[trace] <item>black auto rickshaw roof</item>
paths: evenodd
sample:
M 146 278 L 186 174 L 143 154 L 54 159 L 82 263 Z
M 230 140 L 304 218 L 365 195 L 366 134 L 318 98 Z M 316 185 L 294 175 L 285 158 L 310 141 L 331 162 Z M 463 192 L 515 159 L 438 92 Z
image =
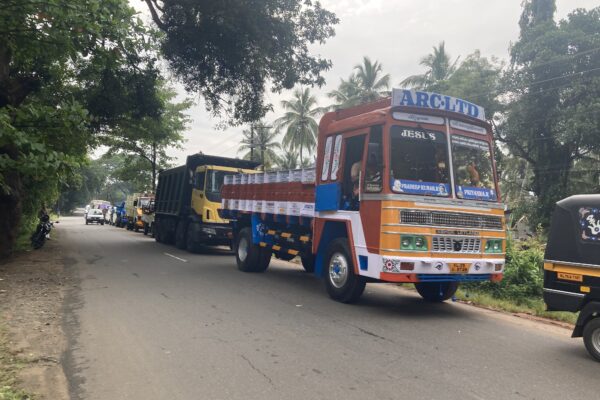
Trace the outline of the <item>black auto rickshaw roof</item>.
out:
M 600 194 L 589 194 L 572 196 L 557 202 L 552 219 L 545 255 L 545 259 L 551 261 L 561 261 L 571 263 L 600 265 Z

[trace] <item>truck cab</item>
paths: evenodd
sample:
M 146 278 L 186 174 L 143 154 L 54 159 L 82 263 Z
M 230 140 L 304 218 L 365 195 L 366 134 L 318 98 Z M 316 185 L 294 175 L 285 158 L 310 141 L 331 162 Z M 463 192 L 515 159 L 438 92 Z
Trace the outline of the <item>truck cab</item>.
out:
M 155 238 L 158 242 L 173 244 L 178 248 L 196 252 L 206 245 L 231 245 L 231 228 L 227 220 L 220 217 L 218 211 L 221 204 L 221 189 L 223 184 L 224 176 L 239 173 L 253 174 L 258 164 L 251 161 L 199 154 L 188 156 L 186 165 L 163 171 L 159 175 L 155 204 Z

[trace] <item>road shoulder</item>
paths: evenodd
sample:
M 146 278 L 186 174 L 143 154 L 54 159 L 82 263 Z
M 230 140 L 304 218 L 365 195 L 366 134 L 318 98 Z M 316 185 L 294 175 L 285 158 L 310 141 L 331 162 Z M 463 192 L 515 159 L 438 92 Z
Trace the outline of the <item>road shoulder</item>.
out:
M 52 234 L 53 239 L 40 250 L 23 252 L 0 262 L 0 326 L 2 330 L 5 354 L 3 358 L 15 372 L 16 387 L 34 395 L 38 399 L 50 399 L 55 400 L 70 399 L 62 360 L 67 344 L 63 326 L 64 311 L 63 304 L 67 288 L 72 285 L 69 271 L 65 267 L 65 261 L 60 251 L 60 233 L 56 229 Z

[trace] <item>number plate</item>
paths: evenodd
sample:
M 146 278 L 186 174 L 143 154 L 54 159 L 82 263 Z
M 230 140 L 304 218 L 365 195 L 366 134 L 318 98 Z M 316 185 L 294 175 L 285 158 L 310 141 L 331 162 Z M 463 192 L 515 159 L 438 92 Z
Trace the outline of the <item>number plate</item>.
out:
M 450 272 L 453 273 L 468 273 L 470 265 L 465 263 L 451 263 L 449 264 L 450 268 Z
M 583 282 L 583 276 L 578 274 L 575 274 L 558 272 L 557 275 L 558 279 L 573 281 L 579 282 Z

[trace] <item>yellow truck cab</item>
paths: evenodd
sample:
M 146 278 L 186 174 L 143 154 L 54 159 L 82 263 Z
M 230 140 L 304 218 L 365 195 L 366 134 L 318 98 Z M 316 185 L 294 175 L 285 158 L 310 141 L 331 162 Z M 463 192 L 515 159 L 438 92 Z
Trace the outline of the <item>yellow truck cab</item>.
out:
M 133 230 L 137 233 L 140 229 L 144 229 L 143 214 L 143 209 L 148 206 L 155 196 L 151 194 L 136 193 L 127 197 L 125 207 L 127 219 L 128 220 L 127 227 L 128 230 Z
M 175 244 L 177 248 L 186 249 L 192 252 L 198 252 L 203 245 L 231 245 L 231 229 L 228 221 L 220 217 L 217 210 L 221 207 L 221 189 L 225 176 L 240 173 L 254 173 L 258 163 L 251 161 L 199 154 L 187 156 L 186 164 L 172 169 L 161 171 L 158 182 L 155 203 L 155 209 L 154 232 L 156 241 L 169 244 Z

